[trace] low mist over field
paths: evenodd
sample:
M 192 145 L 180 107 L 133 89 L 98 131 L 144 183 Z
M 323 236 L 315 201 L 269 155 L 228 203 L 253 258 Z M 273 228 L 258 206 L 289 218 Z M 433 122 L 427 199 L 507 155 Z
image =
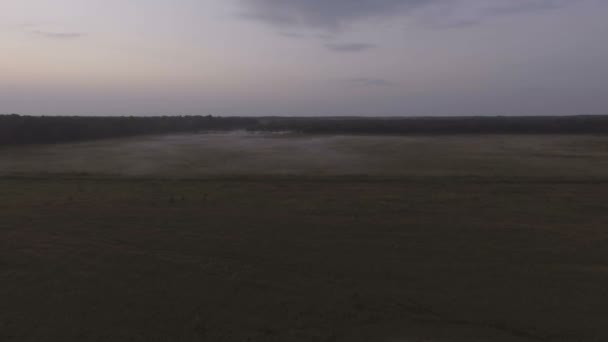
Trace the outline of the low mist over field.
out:
M 431 136 L 325 135 L 234 131 L 230 132 L 143 136 L 72 143 L 15 145 L 0 147 L 0 323 L 0 340 L 15 341 L 147 341 L 215 341 L 460 342 L 605 341 L 608 276 L 608 135 L 435 135 Z
M 66 144 L 7 147 L 0 150 L 0 174 L 63 174 L 179 177 L 246 175 L 303 175 L 310 176 L 339 175 L 402 176 L 557 177 L 605 177 L 608 173 L 608 137 L 567 135 L 506 135 L 398 136 L 310 135 L 286 132 L 276 133 L 235 131 L 231 132 L 167 135 Z

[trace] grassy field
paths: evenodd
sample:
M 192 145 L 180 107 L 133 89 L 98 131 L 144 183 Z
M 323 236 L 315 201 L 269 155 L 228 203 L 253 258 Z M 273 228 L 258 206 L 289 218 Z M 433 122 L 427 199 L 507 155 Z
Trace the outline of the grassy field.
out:
M 59 174 L 197 178 L 206 176 L 229 175 L 243 176 L 262 175 L 331 176 L 350 175 L 368 175 L 373 177 L 408 176 L 455 176 L 549 178 L 561 177 L 585 179 L 602 178 L 608 176 L 608 137 L 597 136 L 505 135 L 401 137 L 381 136 L 318 136 L 283 134 L 260 134 L 237 132 L 235 133 L 153 136 L 118 140 L 108 140 L 70 144 L 21 147 L 0 149 L 0 175 Z
M 564 136 L 359 137 L 232 134 L 152 137 L 62 145 L 0 149 L 0 341 L 394 341 L 398 342 L 485 341 L 608 341 L 608 137 Z

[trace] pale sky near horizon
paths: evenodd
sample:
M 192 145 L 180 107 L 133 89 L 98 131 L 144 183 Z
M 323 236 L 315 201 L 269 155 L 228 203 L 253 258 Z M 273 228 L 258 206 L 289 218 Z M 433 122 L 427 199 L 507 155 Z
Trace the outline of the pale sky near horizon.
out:
M 170 115 L 174 114 L 253 115 L 539 115 L 608 114 L 608 0 L 159 0 L 1 0 L 0 5 L 0 112 L 39 115 Z

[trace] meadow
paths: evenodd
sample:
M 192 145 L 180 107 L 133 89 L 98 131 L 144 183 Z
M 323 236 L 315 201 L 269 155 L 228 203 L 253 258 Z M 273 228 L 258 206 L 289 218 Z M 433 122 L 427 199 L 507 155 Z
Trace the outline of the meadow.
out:
M 226 176 L 335 176 L 404 177 L 451 177 L 564 179 L 604 179 L 608 174 L 608 140 L 607 136 L 581 135 L 437 135 L 415 136 L 337 135 L 320 135 L 235 131 L 227 132 L 149 136 L 62 144 L 30 145 L 0 148 L 0 175 L 77 175 L 161 178 L 192 178 Z
M 0 147 L 0 341 L 294 341 L 607 341 L 608 333 L 608 137 L 589 135 L 444 135 L 431 136 L 315 135 L 280 133 L 236 132 L 150 136 L 63 144 Z

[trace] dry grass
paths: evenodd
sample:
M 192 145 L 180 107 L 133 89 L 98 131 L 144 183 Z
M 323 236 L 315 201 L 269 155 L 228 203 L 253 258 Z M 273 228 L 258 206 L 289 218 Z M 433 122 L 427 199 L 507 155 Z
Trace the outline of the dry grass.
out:
M 49 175 L 34 169 L 36 148 L 27 148 L 31 156 L 5 150 L 0 160 L 15 167 L 17 159 L 30 166 L 19 175 L 0 179 L 0 341 L 520 341 L 607 341 L 606 317 L 608 302 L 608 183 L 600 172 L 606 163 L 604 138 L 548 137 L 508 137 L 376 138 L 327 137 L 323 143 L 337 149 L 388 161 L 403 152 L 403 165 L 417 165 L 399 174 L 363 172 L 369 177 L 260 175 L 224 178 L 202 173 L 200 179 L 172 179 L 160 172 L 141 177 Z M 98 160 L 97 168 L 108 163 L 108 146 L 139 144 L 135 140 L 38 148 L 41 160 L 53 160 L 48 151 L 68 151 Z M 193 163 L 203 163 L 195 152 Z M 259 151 L 270 158 L 275 153 Z
M 195 177 L 219 175 L 313 175 L 426 176 L 531 177 L 541 178 L 554 177 L 602 178 L 608 174 L 608 137 L 596 136 L 502 136 L 498 135 L 468 136 L 391 137 L 383 136 L 316 136 L 255 134 L 239 132 L 227 134 L 176 135 L 90 142 L 82 143 L 0 149 L 0 175 L 49 173 L 54 174 L 79 174 L 161 177 Z

